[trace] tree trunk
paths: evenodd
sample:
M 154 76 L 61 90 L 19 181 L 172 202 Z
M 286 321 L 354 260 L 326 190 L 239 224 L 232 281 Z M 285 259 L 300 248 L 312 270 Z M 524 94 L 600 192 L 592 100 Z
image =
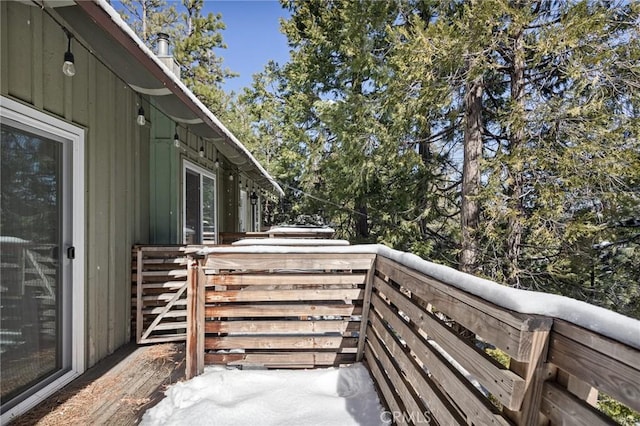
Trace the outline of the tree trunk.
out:
M 144 0 L 141 2 L 142 14 L 142 37 L 145 42 L 147 42 L 149 38 L 149 34 L 147 32 L 147 2 Z
M 428 129 L 423 129 L 421 136 L 422 142 L 419 143 L 418 150 L 422 163 L 426 170 L 431 170 L 433 156 L 429 142 L 430 132 Z M 419 194 L 417 194 L 417 208 L 423 211 L 427 208 L 428 193 L 429 189 L 425 186 Z M 429 223 L 429 218 L 422 214 L 421 213 L 419 222 L 420 230 L 420 240 L 424 239 Z
M 508 215 L 506 242 L 506 248 L 505 279 L 507 284 L 514 287 L 520 287 L 520 270 L 519 263 L 521 252 L 521 242 L 523 230 L 524 209 L 522 200 L 524 183 L 522 152 L 524 140 L 524 100 L 525 80 L 524 76 L 525 66 L 523 39 L 523 31 L 518 31 L 514 37 L 513 44 L 513 61 L 511 73 L 511 96 L 514 107 L 512 111 L 512 130 L 509 136 L 509 154 L 511 158 L 507 191 Z
M 186 31 L 187 37 L 191 36 L 193 31 L 193 14 L 194 16 L 196 6 L 194 2 L 188 1 L 184 1 L 184 5 L 187 10 L 187 27 Z
M 359 239 L 365 239 L 369 237 L 368 213 L 366 203 L 359 199 L 355 210 L 361 214 L 357 214 L 356 227 L 356 237 Z
M 479 225 L 480 217 L 479 203 L 477 198 L 480 182 L 480 168 L 479 164 L 482 157 L 482 98 L 484 90 L 484 80 L 480 77 L 466 84 L 466 92 L 464 100 L 465 112 L 464 154 L 463 163 L 463 172 L 461 210 L 461 225 L 462 237 L 459 270 L 469 273 L 477 273 L 477 247 L 476 232 Z

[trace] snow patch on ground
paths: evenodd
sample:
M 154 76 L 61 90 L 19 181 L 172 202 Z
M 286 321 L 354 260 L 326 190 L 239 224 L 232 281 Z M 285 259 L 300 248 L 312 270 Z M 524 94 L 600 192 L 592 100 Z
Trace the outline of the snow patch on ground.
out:
M 151 426 L 170 425 L 211 425 L 238 426 L 254 424 L 271 425 L 319 426 L 326 425 L 346 426 L 351 425 L 387 425 L 387 418 L 380 403 L 367 369 L 361 364 L 354 364 L 348 367 L 310 370 L 240 370 L 221 367 L 207 367 L 203 374 L 188 381 L 176 383 L 166 391 L 166 397 L 157 405 L 144 414 L 141 425 Z

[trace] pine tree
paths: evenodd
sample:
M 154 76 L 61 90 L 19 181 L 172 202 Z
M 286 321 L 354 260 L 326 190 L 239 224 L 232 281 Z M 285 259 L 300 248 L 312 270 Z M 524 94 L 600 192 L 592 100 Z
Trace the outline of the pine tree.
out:
M 177 13 L 175 7 L 168 4 L 166 0 L 121 0 L 118 4 L 120 13 L 123 18 L 134 30 L 143 41 L 151 48 L 153 48 L 158 33 L 165 32 L 174 25 L 177 20 Z
M 181 66 L 181 77 L 184 82 L 205 105 L 215 113 L 220 115 L 228 106 L 229 99 L 222 89 L 222 83 L 227 79 L 237 75 L 222 66 L 223 58 L 215 54 L 215 49 L 226 49 L 221 32 L 225 27 L 221 15 L 211 13 L 202 16 L 203 0 L 183 0 L 184 12 L 180 13 L 178 22 L 170 33 L 175 38 L 174 57 Z
M 304 130 L 305 142 L 314 160 L 301 169 L 302 183 L 312 175 L 316 185 L 340 204 L 356 194 L 364 194 L 368 203 L 368 222 L 377 239 L 410 248 L 423 254 L 445 256 L 443 260 L 514 286 L 560 292 L 608 306 L 614 298 L 625 300 L 625 306 L 639 306 L 634 288 L 637 235 L 633 211 L 638 205 L 638 155 L 637 74 L 638 6 L 631 4 L 520 2 L 498 1 L 443 3 L 406 2 L 382 15 L 367 9 L 367 19 L 339 1 L 324 9 L 312 4 L 289 4 L 294 16 L 286 29 L 297 55 L 284 76 L 300 109 L 289 115 Z M 366 60 L 374 56 L 366 47 L 377 43 L 385 51 L 380 64 Z M 614 260 L 621 266 L 610 286 L 602 279 Z M 458 244 L 458 260 L 433 249 L 437 245 L 452 255 L 452 241 Z M 373 135 L 374 148 L 364 156 L 361 141 Z M 411 199 L 404 200 L 392 182 L 398 182 Z M 359 83 L 363 74 L 371 90 L 367 93 Z M 377 201 L 384 198 L 401 207 L 401 214 L 387 203 Z M 418 237 L 401 237 L 404 231 L 419 232 Z M 346 47 L 361 46 L 348 57 Z M 418 156 L 404 155 L 406 146 Z M 380 221 L 372 206 L 381 207 Z M 625 290 L 611 293 L 612 285 Z M 457 216 L 462 226 L 453 227 Z M 371 5 L 359 3 L 362 11 Z
M 335 2 L 312 1 L 285 3 L 292 15 L 291 20 L 284 24 L 283 29 L 293 50 L 291 61 L 282 69 L 287 79 L 286 99 L 290 117 L 296 119 L 298 127 L 308 127 L 304 141 L 310 154 L 306 172 L 300 183 L 308 191 L 329 199 L 333 205 L 345 206 L 342 210 L 333 210 L 338 221 L 342 222 L 345 234 L 360 240 L 371 238 L 371 228 L 377 228 L 380 218 L 370 209 L 381 201 L 379 186 L 384 185 L 386 160 L 399 154 L 395 146 L 389 151 L 387 130 L 383 123 L 388 119 L 379 109 L 381 82 L 385 74 L 386 26 L 389 19 L 396 15 L 395 4 L 383 2 Z M 344 175 L 351 175 L 353 179 L 343 180 Z
M 222 116 L 229 111 L 231 97 L 223 91 L 222 84 L 227 78 L 231 78 L 237 75 L 223 66 L 223 57 L 216 55 L 216 49 L 226 49 L 221 33 L 225 28 L 221 15 L 210 13 L 205 16 L 201 14 L 204 4 L 204 0 L 183 0 L 179 5 L 163 0 L 122 0 L 119 12 L 124 19 L 150 48 L 154 49 L 158 32 L 166 33 L 171 37 L 173 44 L 173 55 L 181 69 L 181 79 L 199 98 L 205 105 L 215 113 Z

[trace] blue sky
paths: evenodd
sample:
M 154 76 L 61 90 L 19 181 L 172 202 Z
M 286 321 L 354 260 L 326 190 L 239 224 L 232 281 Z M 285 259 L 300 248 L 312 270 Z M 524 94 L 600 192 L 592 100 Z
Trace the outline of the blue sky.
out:
M 221 33 L 228 48 L 215 53 L 223 57 L 225 66 L 241 76 L 227 80 L 224 87 L 226 91 L 240 92 L 241 88 L 251 85 L 253 74 L 261 71 L 271 58 L 281 64 L 287 61 L 289 54 L 286 37 L 279 32 L 279 18 L 288 16 L 288 12 L 284 10 L 276 0 L 205 0 L 204 13 L 221 13 L 226 29 Z

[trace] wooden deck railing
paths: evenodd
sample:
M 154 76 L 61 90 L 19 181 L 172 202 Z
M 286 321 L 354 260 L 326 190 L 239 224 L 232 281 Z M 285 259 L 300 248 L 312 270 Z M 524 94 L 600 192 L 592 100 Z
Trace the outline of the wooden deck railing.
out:
M 511 312 L 412 270 L 392 260 L 379 256 L 375 264 L 375 274 L 367 334 L 367 359 L 381 388 L 389 387 L 386 393 L 401 396 L 400 401 L 386 400 L 390 405 L 397 404 L 392 411 L 400 411 L 400 402 L 405 406 L 408 414 L 415 417 L 430 411 L 441 423 L 452 424 L 466 423 L 468 418 L 479 424 L 509 424 L 504 417 L 508 417 L 520 424 L 535 424 L 535 413 L 529 413 L 529 408 L 540 404 L 533 400 L 539 393 L 536 371 L 545 359 L 547 342 L 552 320 L 547 318 Z M 512 358 L 512 370 L 495 361 L 473 342 L 470 337 L 456 333 L 448 324 L 451 320 L 471 331 L 468 336 L 480 336 L 483 342 L 501 349 Z M 502 413 L 492 401 L 503 407 Z M 519 371 L 512 371 L 517 363 Z
M 364 325 L 361 321 L 365 291 L 374 258 L 373 254 L 301 254 L 288 258 L 278 254 L 244 254 L 214 253 L 192 265 L 189 270 L 188 306 L 192 306 L 188 323 L 193 325 L 187 336 L 187 347 L 195 357 L 187 361 L 188 376 L 201 372 L 204 364 L 220 364 L 250 366 L 309 368 L 355 362 L 358 355 L 358 336 L 364 333 Z
M 201 246 L 168 245 L 160 246 L 135 245 L 132 251 L 132 334 L 138 344 L 184 341 L 186 337 L 186 316 L 187 310 L 186 301 L 188 253 L 194 253 L 203 248 Z
M 364 359 L 385 402 L 398 424 L 427 424 L 435 419 L 438 424 L 611 424 L 610 420 L 593 407 L 597 390 L 632 409 L 640 411 L 640 335 L 626 343 L 556 317 L 519 313 L 500 305 L 499 299 L 483 298 L 442 279 L 438 279 L 399 256 L 386 256 L 387 250 L 356 246 L 347 248 L 301 249 L 215 249 L 203 258 L 190 258 L 187 294 L 187 375 L 192 376 L 202 373 L 205 364 L 219 364 L 274 367 L 309 367 L 342 364 Z M 486 348 L 498 348 L 509 362 L 500 363 L 487 354 Z M 640 324 L 625 318 L 626 327 Z M 532 293 L 521 292 L 523 298 Z

